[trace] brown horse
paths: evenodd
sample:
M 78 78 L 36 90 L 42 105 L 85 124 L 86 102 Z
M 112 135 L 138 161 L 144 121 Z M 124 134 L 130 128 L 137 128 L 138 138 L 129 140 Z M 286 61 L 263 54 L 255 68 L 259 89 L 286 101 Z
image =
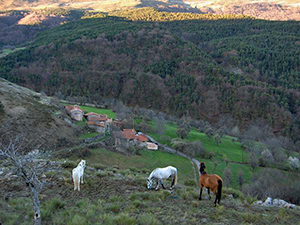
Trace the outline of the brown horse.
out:
M 201 162 L 200 165 L 200 175 L 199 179 L 200 183 L 200 193 L 199 200 L 201 200 L 202 191 L 203 187 L 206 187 L 208 190 L 209 199 L 211 199 L 210 193 L 210 189 L 216 196 L 216 198 L 214 202 L 215 207 L 218 200 L 218 204 L 220 204 L 222 187 L 223 182 L 221 178 L 218 175 L 214 174 L 207 174 L 205 171 L 205 164 Z

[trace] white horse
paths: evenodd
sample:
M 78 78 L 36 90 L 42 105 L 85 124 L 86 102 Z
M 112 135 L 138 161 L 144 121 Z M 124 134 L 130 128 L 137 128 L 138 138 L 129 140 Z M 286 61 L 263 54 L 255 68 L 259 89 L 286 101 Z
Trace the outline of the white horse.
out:
M 72 176 L 74 184 L 74 190 L 76 190 L 76 188 L 79 192 L 80 190 L 80 179 L 82 184 L 83 184 L 83 178 L 84 170 L 86 166 L 86 162 L 85 160 L 81 160 L 81 161 L 78 165 L 77 167 L 72 170 Z
M 151 173 L 147 180 L 147 186 L 148 190 L 152 189 L 152 186 L 155 179 L 157 187 L 156 185 L 155 191 L 156 190 L 158 190 L 160 185 L 165 189 L 165 188 L 162 182 L 162 179 L 166 179 L 170 177 L 172 177 L 173 178 L 172 183 L 170 189 L 172 189 L 177 183 L 177 170 L 175 167 L 169 166 L 168 167 L 162 168 L 157 168 L 151 172 Z

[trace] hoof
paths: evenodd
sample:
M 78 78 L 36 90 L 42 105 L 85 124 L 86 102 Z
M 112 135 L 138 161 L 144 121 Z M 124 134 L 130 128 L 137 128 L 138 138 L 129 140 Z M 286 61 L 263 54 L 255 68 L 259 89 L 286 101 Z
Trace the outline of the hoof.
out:
M 198 198 L 199 201 L 201 201 L 201 198 Z

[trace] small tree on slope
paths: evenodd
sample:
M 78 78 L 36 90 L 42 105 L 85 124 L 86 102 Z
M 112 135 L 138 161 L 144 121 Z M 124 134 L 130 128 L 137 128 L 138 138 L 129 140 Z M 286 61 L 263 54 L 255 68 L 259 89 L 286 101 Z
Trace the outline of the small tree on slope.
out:
M 16 174 L 23 179 L 30 190 L 31 196 L 33 202 L 34 214 L 34 225 L 41 225 L 41 216 L 40 207 L 39 194 L 42 188 L 42 184 L 39 180 L 36 174 L 36 170 L 33 166 L 33 161 L 32 156 L 28 154 L 26 155 L 21 154 L 20 151 L 22 148 L 26 147 L 26 145 L 23 138 L 19 136 L 15 137 L 17 138 L 11 139 L 7 141 L 0 140 L 0 157 L 1 157 L 12 162 L 16 170 Z

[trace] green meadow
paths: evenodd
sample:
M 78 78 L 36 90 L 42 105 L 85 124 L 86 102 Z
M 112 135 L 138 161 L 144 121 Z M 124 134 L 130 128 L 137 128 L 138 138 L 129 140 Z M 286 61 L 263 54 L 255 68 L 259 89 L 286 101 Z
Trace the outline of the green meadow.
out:
M 198 140 L 200 141 L 208 152 L 214 152 L 214 157 L 210 159 L 196 158 L 200 161 L 205 162 L 209 173 L 214 173 L 219 174 L 222 178 L 226 165 L 226 160 L 232 173 L 231 185 L 229 186 L 239 189 L 238 178 L 238 174 L 240 170 L 243 174 L 244 182 L 250 182 L 252 173 L 260 169 L 253 170 L 248 163 L 249 159 L 248 153 L 243 150 L 240 143 L 234 137 L 224 136 L 221 143 L 217 144 L 212 139 L 207 137 L 204 133 L 199 132 L 196 128 L 192 128 L 189 134 L 185 141 L 190 142 Z M 122 168 L 136 167 L 137 168 L 145 168 L 151 170 L 157 167 L 163 167 L 168 165 L 172 165 L 178 168 L 179 172 L 179 176 L 185 180 L 193 179 L 194 175 L 193 168 L 189 160 L 175 155 L 159 151 L 154 152 L 150 151 L 142 151 L 141 156 L 137 155 L 131 156 L 126 156 L 103 149 L 92 150 L 94 155 L 89 159 L 92 163 L 103 162 L 108 166 L 116 165 Z M 157 141 L 172 147 L 171 142 L 172 138 L 179 138 L 176 133 L 178 128 L 177 124 L 171 123 L 166 123 L 164 135 L 160 135 L 153 131 L 149 132 L 150 136 L 154 137 Z M 87 106 L 80 106 L 85 113 L 92 112 L 102 114 L 106 114 L 111 118 L 115 118 L 115 113 L 110 109 L 103 109 Z M 99 133 L 93 132 L 82 134 L 80 138 L 84 139 L 97 136 Z M 154 124 L 151 120 L 148 124 L 154 128 Z M 217 163 L 216 169 L 214 165 L 216 161 Z
M 104 109 L 98 108 L 87 106 L 80 106 L 81 109 L 86 113 L 92 112 L 100 114 L 106 114 L 109 118 L 113 118 L 114 120 L 115 116 L 115 113 L 110 109 Z

